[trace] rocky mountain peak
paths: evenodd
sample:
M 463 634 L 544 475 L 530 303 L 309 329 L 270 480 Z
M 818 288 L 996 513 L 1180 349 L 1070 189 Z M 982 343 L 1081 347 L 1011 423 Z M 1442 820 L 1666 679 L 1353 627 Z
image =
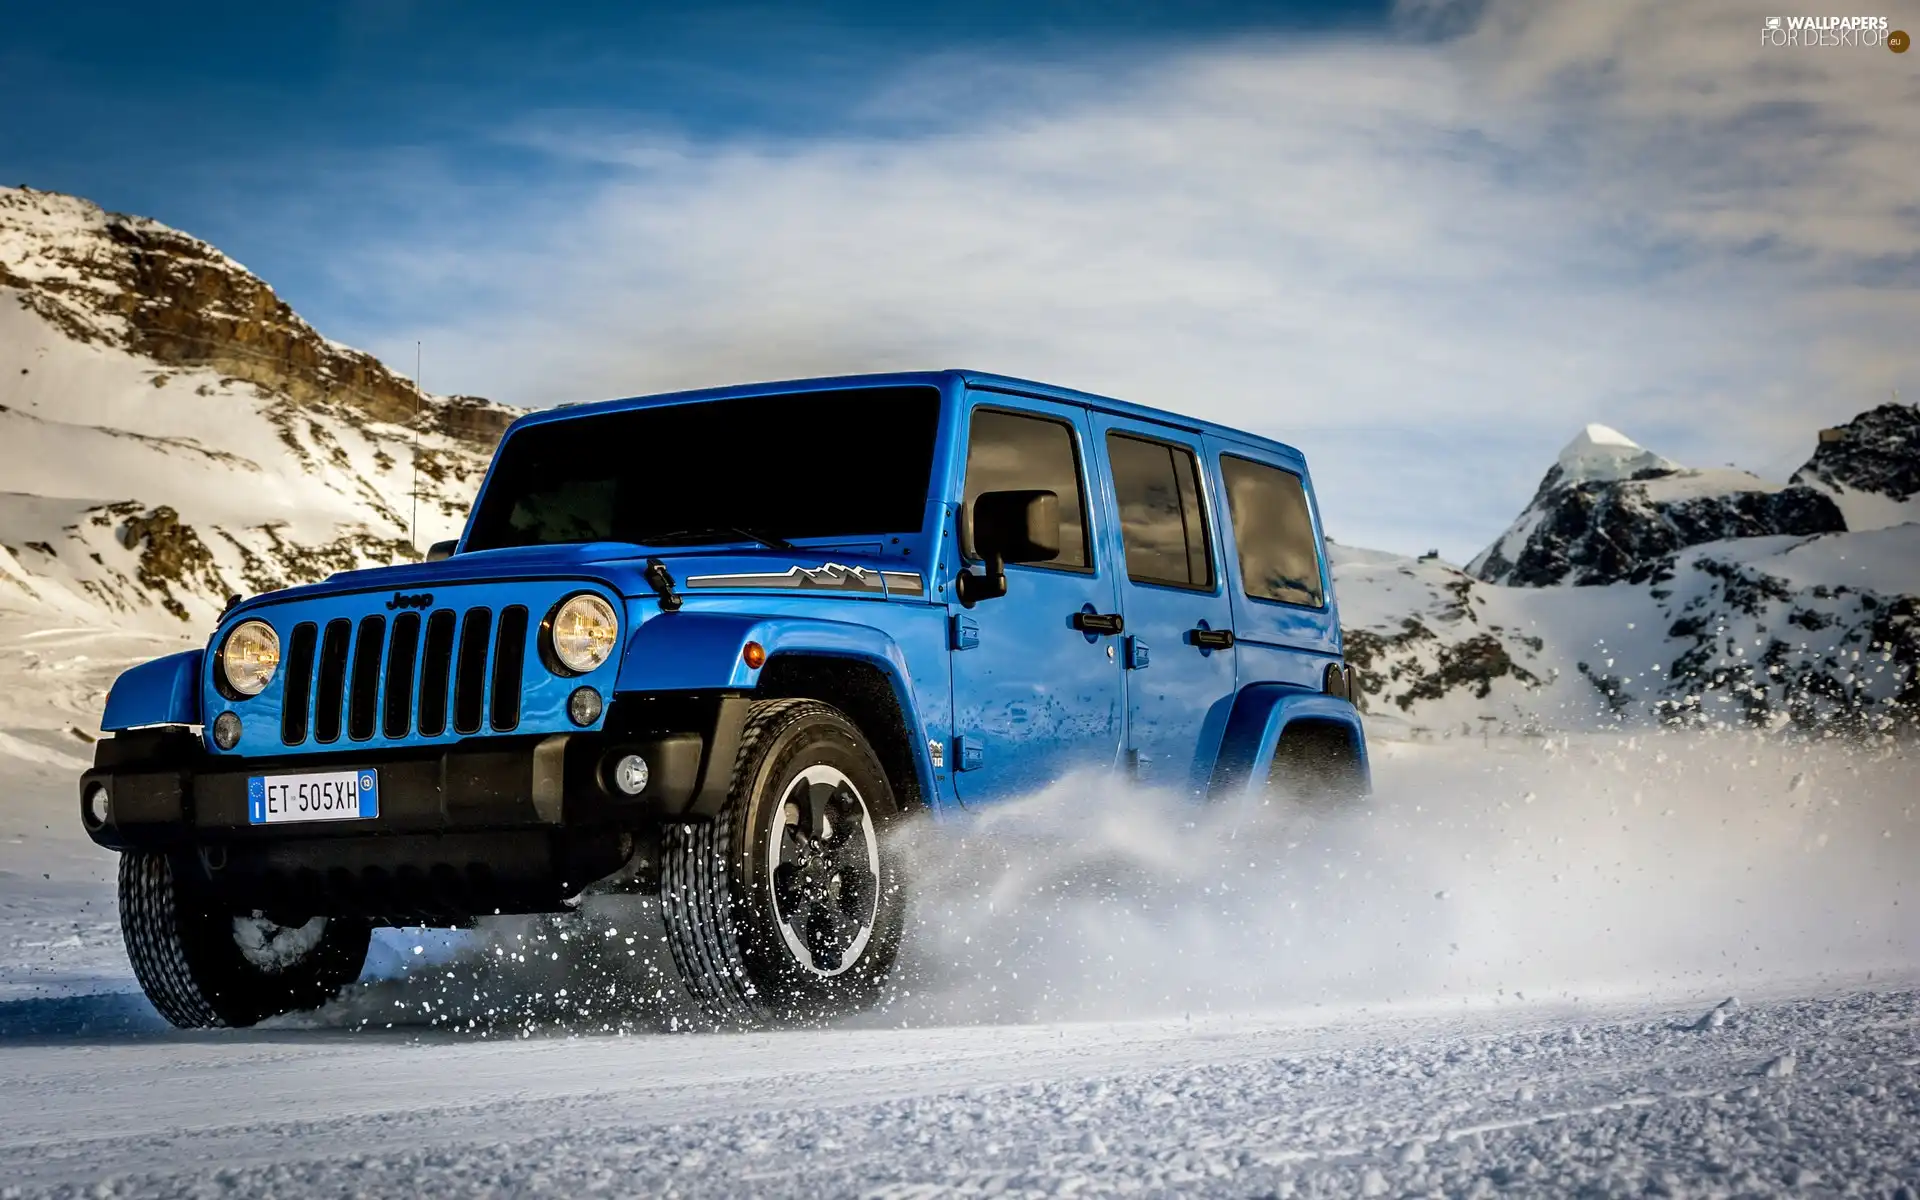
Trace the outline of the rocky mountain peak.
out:
M 1831 495 L 1846 514 L 1850 529 L 1870 529 L 1920 519 L 1920 407 L 1891 402 L 1861 414 L 1848 423 L 1822 431 L 1815 452 L 1792 476 L 1792 483 L 1811 487 Z
M 1647 580 L 1680 549 L 1718 540 L 1783 534 L 1806 535 L 1847 529 L 1841 510 L 1827 494 L 1801 484 L 1779 485 L 1737 469 L 1690 469 L 1646 449 L 1610 427 L 1590 423 L 1568 444 L 1547 472 L 1530 503 L 1500 539 L 1470 563 L 1467 571 L 1483 581 L 1521 586 L 1596 585 Z
M 255 386 L 293 408 L 322 408 L 382 424 L 418 426 L 489 451 L 516 412 L 480 398 L 426 396 L 371 355 L 324 338 L 246 268 L 209 244 L 150 219 L 113 213 L 77 197 L 25 188 L 0 188 L 0 288 L 13 292 L 19 303 L 78 343 L 113 347 L 164 366 L 206 369 Z

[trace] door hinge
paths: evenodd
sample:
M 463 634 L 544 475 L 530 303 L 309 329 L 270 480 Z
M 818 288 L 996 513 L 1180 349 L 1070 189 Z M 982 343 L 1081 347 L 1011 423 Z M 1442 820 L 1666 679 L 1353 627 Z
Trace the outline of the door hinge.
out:
M 980 633 L 976 620 L 967 616 L 957 614 L 951 618 L 950 643 L 951 649 L 958 651 L 977 648 L 980 642 Z
M 1149 646 L 1137 635 L 1129 635 L 1126 640 L 1126 668 L 1134 670 L 1144 669 L 1150 664 Z
M 968 737 L 956 737 L 954 741 L 955 748 L 956 770 L 968 771 L 980 768 L 984 761 L 984 749 L 977 739 Z

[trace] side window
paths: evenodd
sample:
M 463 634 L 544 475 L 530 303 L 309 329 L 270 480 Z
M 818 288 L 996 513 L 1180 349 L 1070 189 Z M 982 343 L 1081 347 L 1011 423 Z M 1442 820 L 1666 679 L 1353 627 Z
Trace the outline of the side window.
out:
M 1209 590 L 1213 584 L 1212 566 L 1199 496 L 1198 467 L 1195 455 L 1186 448 L 1117 433 L 1108 433 L 1107 447 L 1119 509 L 1128 576 L 1132 581 Z
M 1067 423 L 1054 419 L 981 408 L 972 417 L 965 483 L 965 505 L 970 514 L 974 500 L 984 492 L 1018 489 L 1049 489 L 1058 495 L 1061 522 L 1061 552 L 1054 560 L 1034 565 L 1086 570 L 1091 562 L 1087 546 L 1087 523 L 1073 432 Z M 972 556 L 970 537 L 963 549 Z
M 1318 608 L 1324 601 L 1320 561 L 1304 487 L 1297 474 L 1235 456 L 1224 455 L 1220 458 L 1246 594 L 1253 598 Z

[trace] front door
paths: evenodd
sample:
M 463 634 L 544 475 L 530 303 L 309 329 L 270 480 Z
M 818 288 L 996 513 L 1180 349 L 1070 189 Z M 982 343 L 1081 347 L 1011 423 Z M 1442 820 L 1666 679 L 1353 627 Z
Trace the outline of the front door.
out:
M 960 799 L 969 805 L 1033 792 L 1077 767 L 1111 767 L 1119 756 L 1124 729 L 1119 635 L 1098 632 L 1103 620 L 1076 620 L 1081 614 L 1110 619 L 1118 612 L 1114 570 L 1099 560 L 1100 531 L 1091 516 L 1087 412 L 1079 406 L 970 392 L 969 444 L 963 496 L 968 509 L 982 492 L 1015 489 L 1052 489 L 1059 497 L 1062 548 L 1054 561 L 1007 566 L 1008 594 L 967 608 L 952 604 L 955 783 Z
M 1096 414 L 1092 425 L 1111 489 L 1107 498 L 1119 544 L 1110 553 L 1125 566 L 1116 572 L 1126 633 L 1121 655 L 1126 671 L 1129 758 L 1136 778 L 1147 785 L 1203 791 L 1236 689 L 1232 607 L 1220 565 L 1218 503 L 1207 484 L 1199 436 L 1155 424 Z

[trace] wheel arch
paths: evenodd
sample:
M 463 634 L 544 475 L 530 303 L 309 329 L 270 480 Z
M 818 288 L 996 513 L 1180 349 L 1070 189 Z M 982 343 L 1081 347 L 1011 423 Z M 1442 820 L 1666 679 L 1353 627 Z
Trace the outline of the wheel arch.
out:
M 715 691 L 744 692 L 759 700 L 810 695 L 842 710 L 874 748 L 903 808 L 933 804 L 935 781 L 905 654 L 889 634 L 872 626 L 818 618 L 745 613 L 677 612 L 654 617 L 637 628 L 625 652 L 617 686 L 622 694 Z M 749 642 L 759 644 L 767 655 L 762 666 L 750 668 L 745 651 Z
M 902 678 L 871 658 L 842 654 L 788 650 L 770 656 L 761 672 L 756 698 L 768 699 L 804 697 L 820 700 L 842 712 L 861 732 L 878 757 L 902 811 L 926 807 L 930 803 L 931 779 L 926 753 L 914 732 L 918 725 L 909 718 L 909 701 Z
M 143 726 L 170 725 L 196 725 L 202 722 L 199 687 L 204 651 L 192 650 L 172 654 L 137 665 L 121 673 L 110 687 L 102 719 L 102 730 L 120 731 Z
M 1371 793 L 1371 776 L 1363 726 L 1357 709 L 1348 701 L 1323 693 L 1282 684 L 1260 683 L 1242 689 L 1231 712 L 1209 790 L 1215 796 L 1264 790 L 1273 779 L 1276 769 L 1285 770 L 1306 761 L 1325 761 L 1328 755 L 1343 755 L 1360 794 Z

